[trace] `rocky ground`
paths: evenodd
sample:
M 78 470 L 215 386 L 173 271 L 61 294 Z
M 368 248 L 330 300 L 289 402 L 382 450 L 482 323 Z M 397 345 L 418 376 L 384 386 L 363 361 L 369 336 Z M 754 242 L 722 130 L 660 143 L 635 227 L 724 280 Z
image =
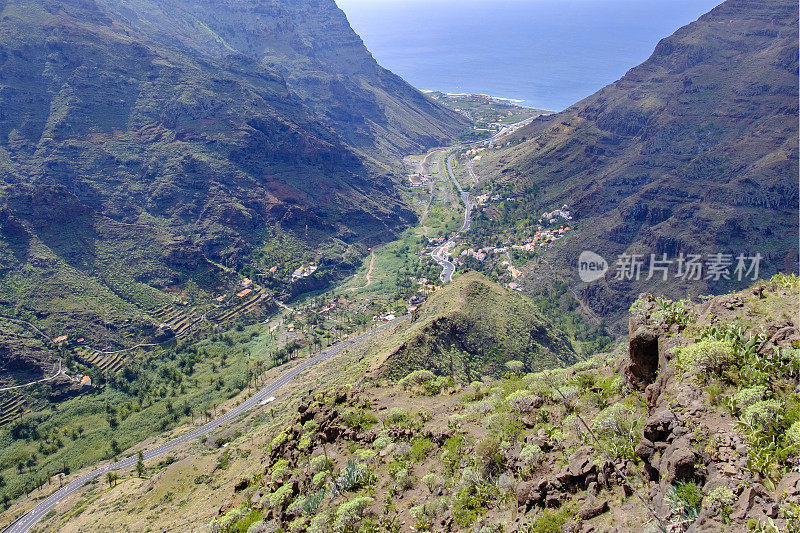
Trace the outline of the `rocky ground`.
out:
M 797 277 L 779 276 L 748 291 L 709 299 L 697 305 L 644 296 L 632 307 L 629 341 L 614 353 L 604 354 L 564 370 L 524 375 L 511 362 L 503 379 L 460 384 L 451 378 L 417 370 L 398 382 L 375 379 L 304 398 L 292 423 L 267 443 L 257 473 L 241 480 L 211 526 L 214 531 L 582 531 L 797 531 L 800 500 L 798 378 Z

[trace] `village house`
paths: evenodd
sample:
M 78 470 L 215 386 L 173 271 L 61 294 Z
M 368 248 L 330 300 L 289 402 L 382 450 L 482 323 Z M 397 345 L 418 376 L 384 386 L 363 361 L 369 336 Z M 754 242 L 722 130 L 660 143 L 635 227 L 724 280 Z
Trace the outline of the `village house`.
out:
M 294 281 L 301 278 L 305 278 L 311 276 L 319 268 L 313 261 L 307 266 L 302 265 L 295 270 L 292 275 L 292 280 Z
M 477 250 L 470 248 L 469 249 L 463 250 L 460 255 L 463 256 L 472 257 L 482 262 L 485 261 L 488 255 L 488 250 L 486 248 Z

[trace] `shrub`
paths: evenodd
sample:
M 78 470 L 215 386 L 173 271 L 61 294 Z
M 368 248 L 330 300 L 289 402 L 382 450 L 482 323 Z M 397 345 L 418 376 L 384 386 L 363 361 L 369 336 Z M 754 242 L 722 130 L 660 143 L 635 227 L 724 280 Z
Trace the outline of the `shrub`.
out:
M 369 449 L 359 449 L 356 453 L 359 459 L 361 459 L 364 463 L 368 464 L 372 464 L 376 462 L 378 455 L 376 451 Z
M 366 470 L 353 461 L 349 460 L 345 469 L 336 481 L 337 487 L 344 491 L 351 491 L 360 488 L 366 477 Z
M 443 389 L 455 387 L 455 380 L 450 376 L 444 376 L 437 378 L 432 372 L 425 370 L 416 370 L 408 375 L 399 382 L 402 387 L 406 390 L 417 389 L 421 389 L 422 393 L 431 396 L 438 395 Z
M 421 423 L 416 418 L 416 417 L 400 408 L 392 408 L 386 417 L 385 424 L 390 427 L 405 429 L 418 429 Z
M 493 478 L 500 474 L 505 468 L 505 459 L 503 451 L 503 443 L 498 435 L 487 435 L 476 443 L 474 451 L 476 463 L 482 466 L 484 477 L 489 478 Z
M 268 529 L 267 525 L 262 519 L 251 524 L 249 528 L 247 529 L 247 533 L 267 533 Z
M 696 483 L 692 481 L 679 481 L 671 486 L 667 494 L 666 499 L 672 511 L 678 518 L 681 522 L 690 523 L 696 519 L 699 514 L 702 504 L 703 496 L 701 487 Z
M 511 373 L 519 373 L 523 371 L 524 367 L 524 363 L 520 361 L 516 360 L 512 360 L 505 363 L 506 369 Z
M 313 475 L 312 480 L 312 485 L 316 486 L 317 487 L 321 486 L 325 481 L 327 479 L 328 473 L 327 471 L 322 471 Z
M 318 455 L 311 458 L 309 462 L 309 467 L 312 473 L 314 474 L 329 470 L 332 466 L 331 461 L 324 455 Z
M 537 444 L 526 444 L 520 452 L 520 458 L 527 469 L 529 469 L 537 465 L 542 459 L 544 455 L 542 450 Z
M 402 379 L 399 383 L 406 391 L 414 386 L 419 386 L 424 385 L 435 379 L 435 375 L 431 372 L 427 370 L 415 370 Z
M 432 494 L 436 492 L 440 488 L 444 485 L 444 481 L 441 477 L 434 473 L 427 473 L 421 480 L 427 487 Z
M 377 450 L 382 450 L 392 443 L 393 441 L 391 437 L 388 433 L 383 432 L 373 441 L 372 446 Z
M 795 421 L 786 432 L 786 437 L 787 441 L 800 450 L 800 421 Z
M 289 523 L 288 527 L 288 531 L 292 533 L 303 533 L 309 530 L 308 529 L 307 518 L 301 516 L 296 518 Z
M 288 504 L 293 494 L 293 487 L 291 483 L 285 483 L 269 496 L 269 503 L 272 508 L 281 508 Z
M 436 447 L 436 446 L 430 438 L 424 437 L 419 437 L 412 440 L 410 449 L 408 455 L 409 459 L 414 462 L 419 462 L 426 458 Z
M 686 325 L 690 322 L 694 315 L 692 302 L 689 300 L 672 301 L 658 297 L 655 302 L 656 306 L 655 310 L 651 315 L 651 321 L 669 326 L 673 324 L 682 325 Z
M 732 399 L 734 407 L 738 411 L 743 411 L 759 401 L 763 400 L 767 393 L 767 388 L 761 385 L 743 389 L 735 394 Z
M 315 514 L 326 495 L 327 491 L 325 487 L 323 487 L 308 496 L 303 503 L 302 508 L 305 513 L 311 515 Z
M 506 399 L 511 410 L 520 413 L 528 413 L 541 405 L 541 398 L 533 395 L 529 390 L 519 390 L 510 394 Z
M 712 509 L 722 518 L 724 523 L 727 524 L 730 522 L 730 515 L 733 511 L 733 507 L 736 500 L 736 495 L 730 487 L 724 486 L 719 486 L 709 493 L 705 500 L 707 508 Z
M 736 357 L 732 343 L 728 341 L 704 339 L 690 345 L 675 349 L 675 366 L 684 372 L 696 375 L 702 381 L 707 380 L 709 376 L 722 373 L 727 367 L 733 363 Z
M 611 406 L 601 411 L 595 419 L 592 425 L 611 456 L 615 458 L 624 458 L 636 460 L 635 451 L 636 446 L 643 436 L 643 425 L 633 408 L 620 403 Z
M 274 463 L 270 469 L 270 477 L 272 481 L 280 481 L 289 470 L 290 464 L 288 460 L 284 459 L 280 459 Z
M 276 437 L 272 439 L 270 449 L 273 450 L 279 447 L 288 440 L 288 434 L 287 430 L 283 430 L 285 431 L 280 432 Z
M 776 290 L 776 288 L 780 288 L 788 290 L 794 289 L 798 287 L 798 283 L 800 279 L 797 274 L 776 273 L 769 281 L 772 290 Z
M 764 400 L 755 402 L 744 410 L 741 417 L 742 421 L 753 429 L 759 429 L 766 432 L 770 431 L 772 427 L 778 423 L 778 418 L 784 408 L 784 404 L 777 400 L 774 399 L 770 400 Z
M 400 467 L 393 473 L 394 485 L 392 488 L 392 492 L 397 493 L 401 493 L 412 488 L 414 484 L 415 479 L 412 473 L 406 467 Z
M 570 520 L 571 516 L 575 510 L 570 506 L 566 505 L 558 509 L 545 509 L 532 523 L 528 531 L 531 533 L 561 533 L 566 523 Z
M 414 519 L 414 528 L 419 531 L 426 531 L 430 529 L 433 524 L 433 518 L 431 510 L 428 509 L 427 505 L 423 504 L 424 505 L 413 506 L 408 510 Z
M 458 429 L 462 427 L 466 417 L 464 414 L 458 413 L 454 413 L 448 417 L 448 428 L 454 429 Z
M 343 414 L 343 421 L 350 428 L 363 430 L 368 429 L 378 423 L 378 418 L 376 414 L 371 411 L 367 411 L 359 408 L 349 408 Z
M 353 530 L 357 527 L 363 516 L 366 508 L 375 500 L 368 496 L 361 495 L 343 503 L 337 508 L 335 518 L 334 527 L 339 531 L 348 531 Z

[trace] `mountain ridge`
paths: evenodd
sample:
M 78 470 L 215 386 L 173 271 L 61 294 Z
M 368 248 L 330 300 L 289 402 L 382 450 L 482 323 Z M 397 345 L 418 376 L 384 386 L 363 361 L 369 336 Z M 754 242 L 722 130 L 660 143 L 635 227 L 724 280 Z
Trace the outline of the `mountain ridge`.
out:
M 505 140 L 512 145 L 489 155 L 478 165 L 479 173 L 495 175 L 505 193 L 522 203 L 515 213 L 540 213 L 568 203 L 579 229 L 537 264 L 538 271 L 566 280 L 590 307 L 617 320 L 636 295 L 649 289 L 673 295 L 722 292 L 740 287 L 723 279 L 690 283 L 674 278 L 663 284 L 649 284 L 607 279 L 591 284 L 578 283 L 576 266 L 580 252 L 588 249 L 604 256 L 611 264 L 621 254 L 666 254 L 674 260 L 680 253 L 763 255 L 763 274 L 795 270 L 797 250 L 797 33 L 797 8 L 793 3 L 729 0 L 660 42 L 648 60 L 630 70 L 623 78 L 559 113 L 538 119 Z

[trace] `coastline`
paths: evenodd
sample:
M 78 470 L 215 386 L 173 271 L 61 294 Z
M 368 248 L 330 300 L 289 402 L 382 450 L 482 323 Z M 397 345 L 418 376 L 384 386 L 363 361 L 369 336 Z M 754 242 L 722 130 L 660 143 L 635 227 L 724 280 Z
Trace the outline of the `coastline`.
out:
M 495 96 L 482 93 L 452 93 L 438 90 L 422 89 L 418 89 L 425 94 L 440 93 L 448 97 L 468 97 L 472 96 L 477 97 L 484 97 L 488 99 L 493 100 L 510 103 L 522 107 L 534 108 L 532 106 L 524 105 L 527 101 L 523 99 L 519 99 Z

